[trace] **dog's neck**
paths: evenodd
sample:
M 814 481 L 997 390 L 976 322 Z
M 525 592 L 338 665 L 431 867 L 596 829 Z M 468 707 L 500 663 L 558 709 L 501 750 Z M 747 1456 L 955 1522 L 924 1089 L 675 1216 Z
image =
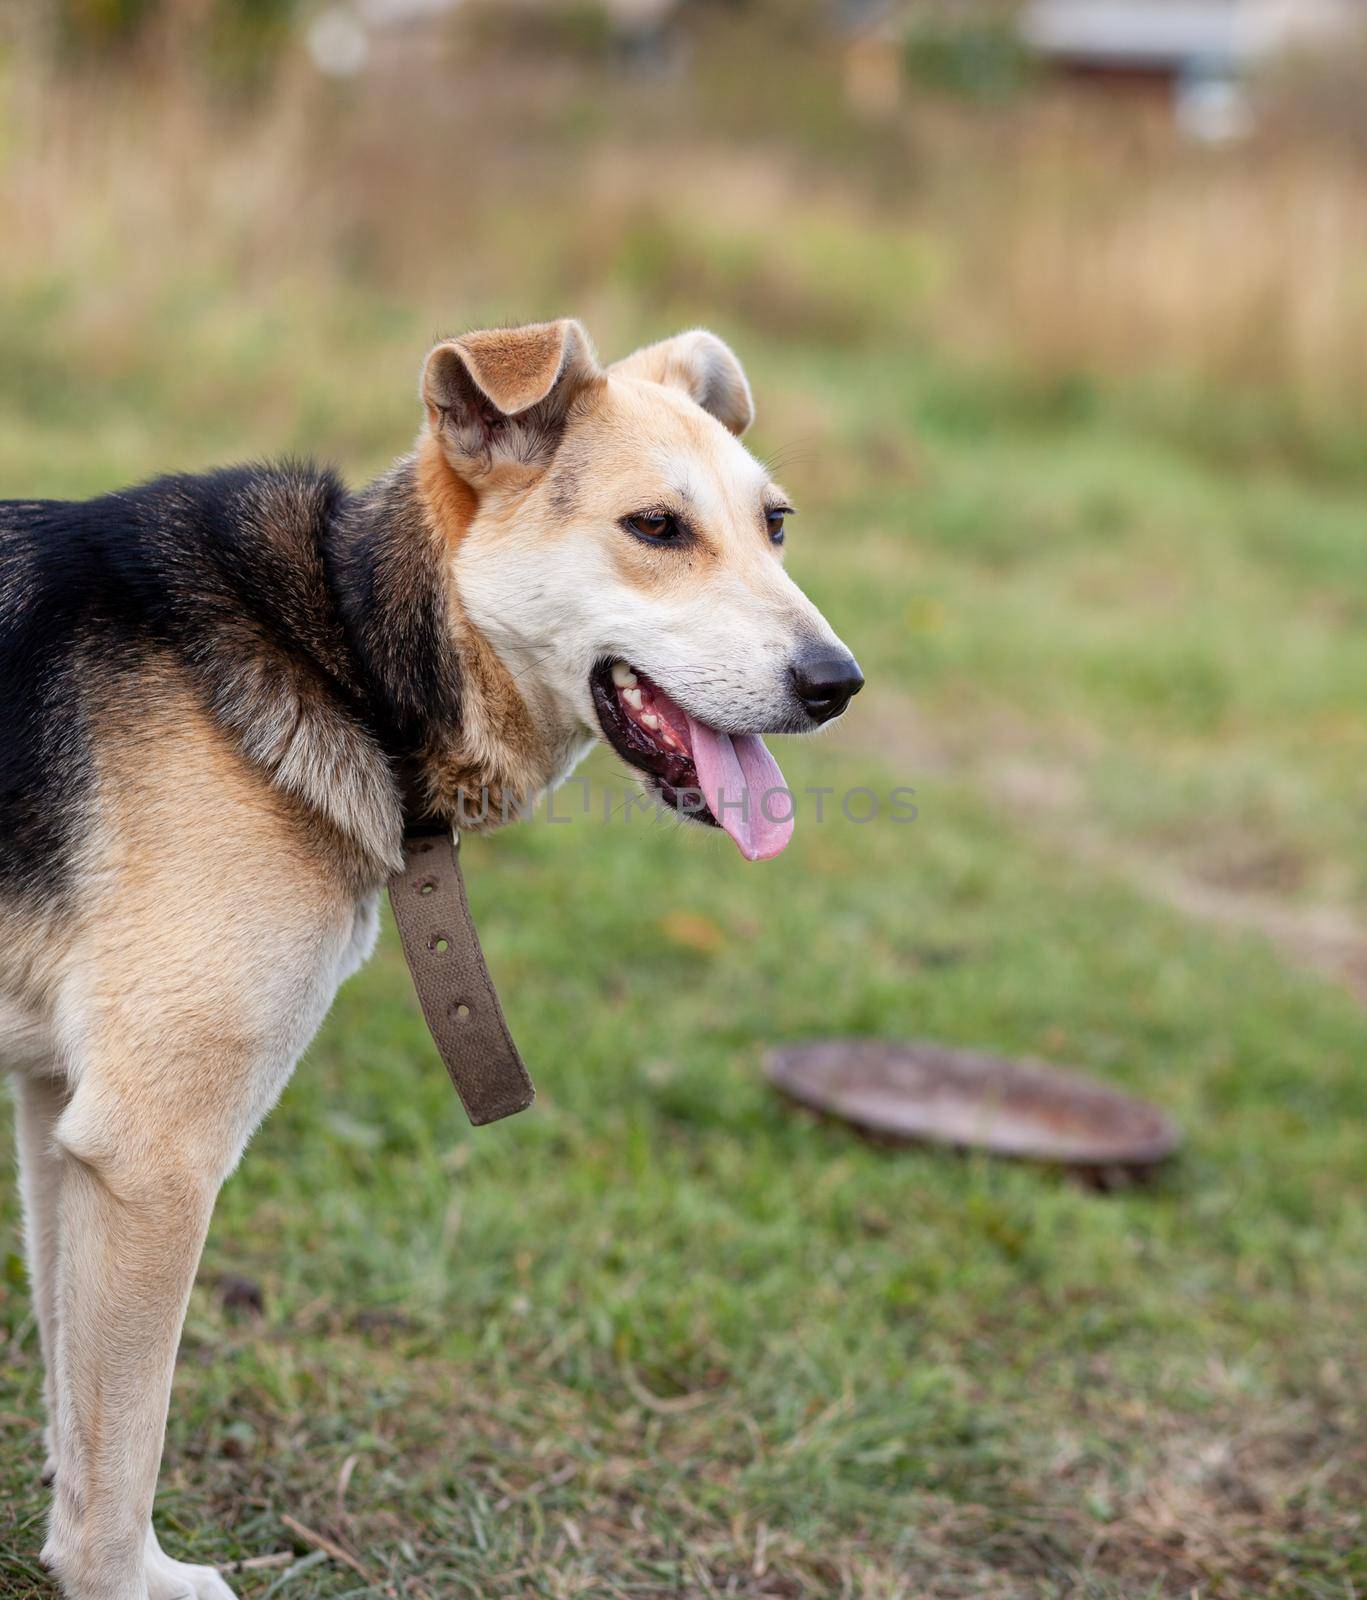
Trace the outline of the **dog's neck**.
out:
M 452 576 L 455 552 L 478 508 L 473 490 L 454 473 L 429 434 L 414 451 L 352 499 L 333 532 L 329 569 L 342 621 L 355 658 L 374 729 L 399 778 L 408 820 L 436 819 L 463 827 L 489 827 L 520 814 L 541 790 L 560 778 L 569 731 L 549 726 L 546 711 L 522 693 L 511 671 L 465 613 Z

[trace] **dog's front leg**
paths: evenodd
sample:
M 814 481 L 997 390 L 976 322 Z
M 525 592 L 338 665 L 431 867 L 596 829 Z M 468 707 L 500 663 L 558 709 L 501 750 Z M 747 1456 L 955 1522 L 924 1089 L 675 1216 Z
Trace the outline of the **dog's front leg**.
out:
M 43 1481 L 50 1484 L 55 1474 L 55 1424 L 54 1371 L 56 1332 L 55 1310 L 60 1183 L 64 1163 L 53 1147 L 55 1124 L 67 1104 L 69 1093 L 57 1075 L 56 1063 L 43 1063 L 44 1072 L 19 1073 L 13 1082 L 17 1106 L 16 1125 L 28 1270 L 45 1374 L 44 1378 L 46 1458 L 43 1467 Z
M 64 1163 L 60 1194 L 55 1371 L 58 1472 L 45 1561 L 58 1577 L 69 1600 L 231 1600 L 231 1590 L 213 1570 L 174 1563 L 160 1552 L 150 1521 L 176 1351 L 188 1298 L 217 1191 L 246 1136 L 245 1106 L 222 1103 L 223 1073 L 241 1087 L 248 1072 L 219 1053 L 201 1062 L 199 1078 L 169 1062 L 153 1075 L 92 1070 L 57 1123 L 56 1146 Z

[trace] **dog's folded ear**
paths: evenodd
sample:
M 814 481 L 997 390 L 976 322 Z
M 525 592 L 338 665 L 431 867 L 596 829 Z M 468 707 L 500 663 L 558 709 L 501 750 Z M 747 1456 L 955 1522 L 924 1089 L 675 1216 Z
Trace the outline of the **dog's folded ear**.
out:
M 587 333 L 577 320 L 565 319 L 554 322 L 471 332 L 435 345 L 425 360 L 420 389 L 431 427 L 453 464 L 471 479 L 487 475 L 503 464 L 539 469 L 553 456 L 572 403 L 588 388 L 604 380 Z
M 611 371 L 633 378 L 646 380 L 681 389 L 736 436 L 742 434 L 754 420 L 754 408 L 750 387 L 737 357 L 724 341 L 706 330 L 696 329 L 645 347 L 613 365 Z

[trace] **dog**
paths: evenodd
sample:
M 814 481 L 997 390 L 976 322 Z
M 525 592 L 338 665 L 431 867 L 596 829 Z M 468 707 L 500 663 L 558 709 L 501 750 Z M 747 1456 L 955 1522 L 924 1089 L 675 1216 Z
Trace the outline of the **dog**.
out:
M 216 1570 L 164 1555 L 150 1523 L 178 1338 L 216 1194 L 345 981 L 377 939 L 379 891 L 399 868 L 405 819 L 488 827 L 563 780 L 597 739 L 616 749 L 663 808 L 724 831 L 750 860 L 776 855 L 793 829 L 762 734 L 808 732 L 840 713 L 864 681 L 852 655 L 782 566 L 787 497 L 738 439 L 753 419 L 750 385 L 729 346 L 701 329 L 652 345 L 605 369 L 575 320 L 473 332 L 435 344 L 421 371 L 423 417 L 415 449 L 365 490 L 351 494 L 333 473 L 299 462 L 170 477 L 85 502 L 0 501 L 0 1066 L 14 1074 L 27 1254 L 43 1358 L 52 1508 L 43 1559 L 70 1600 L 223 1600 L 233 1593 Z

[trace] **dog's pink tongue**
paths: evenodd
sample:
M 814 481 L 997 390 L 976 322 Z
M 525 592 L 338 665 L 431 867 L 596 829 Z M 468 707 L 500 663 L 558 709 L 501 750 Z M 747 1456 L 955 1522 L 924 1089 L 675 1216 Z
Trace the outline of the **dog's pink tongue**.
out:
M 715 819 L 733 839 L 746 860 L 765 860 L 777 855 L 786 847 L 793 833 L 793 801 L 779 767 L 758 735 L 730 736 L 688 717 L 692 753 L 702 792 Z

